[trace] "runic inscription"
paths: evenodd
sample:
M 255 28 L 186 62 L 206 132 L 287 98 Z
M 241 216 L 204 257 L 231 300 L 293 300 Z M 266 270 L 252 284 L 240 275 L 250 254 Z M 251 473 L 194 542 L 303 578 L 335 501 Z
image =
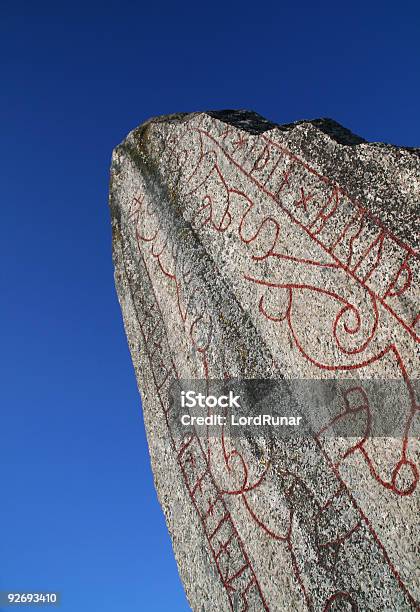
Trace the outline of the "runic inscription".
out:
M 172 537 L 180 573 L 192 608 L 197 611 L 372 610 L 418 610 L 419 580 L 416 558 L 419 464 L 416 430 L 419 419 L 417 378 L 420 315 L 418 309 L 418 253 L 412 230 L 415 223 L 412 204 L 419 195 L 420 158 L 415 151 L 361 144 L 337 142 L 331 133 L 309 122 L 278 128 L 252 113 L 227 111 L 155 118 L 132 132 L 113 153 L 111 203 L 116 284 L 140 390 L 156 486 Z M 274 444 L 266 440 L 203 435 L 191 426 L 180 436 L 175 426 L 169 389 L 184 379 L 226 380 L 236 379 L 339 379 L 346 383 L 335 415 L 305 437 Z M 371 398 L 366 380 L 400 381 L 403 393 L 394 410 L 400 436 L 375 437 L 374 423 L 385 407 Z M 328 434 L 336 423 L 354 420 L 362 423 L 361 435 L 341 439 Z M 376 163 L 377 183 L 365 184 L 355 178 L 361 163 Z M 403 217 L 397 228 L 389 210 L 398 205 Z M 381 214 L 378 197 L 390 192 Z M 194 527 L 195 546 L 183 535 Z

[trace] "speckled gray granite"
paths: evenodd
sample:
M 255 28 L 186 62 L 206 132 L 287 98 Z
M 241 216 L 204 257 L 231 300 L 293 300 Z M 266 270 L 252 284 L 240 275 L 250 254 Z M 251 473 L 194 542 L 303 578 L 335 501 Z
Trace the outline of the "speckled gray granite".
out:
M 171 536 L 179 571 L 192 609 L 198 612 L 234 610 L 401 611 L 418 609 L 419 589 L 418 552 L 418 445 L 412 431 L 419 418 L 415 382 L 418 377 L 418 214 L 420 163 L 419 150 L 364 141 L 333 121 L 325 119 L 278 126 L 249 111 L 216 111 L 155 117 L 133 131 L 113 153 L 110 196 L 116 285 L 141 397 L 155 484 Z M 348 438 L 328 436 L 329 422 L 309 436 L 273 442 L 265 438 L 201 437 L 190 427 L 182 438 L 174 432 L 167 389 L 177 379 L 238 379 L 337 379 L 349 384 L 338 418 L 370 418 L 381 406 L 371 406 L 363 385 L 367 379 L 400 380 L 406 393 L 395 408 L 404 434 L 395 437 L 355 436 Z

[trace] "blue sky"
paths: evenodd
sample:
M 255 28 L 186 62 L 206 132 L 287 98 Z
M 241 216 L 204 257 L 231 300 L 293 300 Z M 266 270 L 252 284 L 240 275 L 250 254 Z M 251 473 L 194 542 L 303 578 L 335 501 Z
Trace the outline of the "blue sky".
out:
M 328 115 L 369 140 L 420 146 L 419 98 L 420 10 L 417 2 L 285 2 L 248 4 L 241 2 L 182 3 L 150 2 L 15 2 L 1 2 L 0 38 L 2 79 L 0 88 L 2 205 L 1 396 L 2 431 L 0 457 L 1 495 L 0 512 L 1 545 L 0 589 L 61 590 L 63 612 L 185 611 L 189 609 L 177 573 L 170 542 L 154 490 L 137 390 L 113 283 L 107 190 L 111 151 L 132 128 L 154 114 L 226 108 L 250 108 L 279 123 Z

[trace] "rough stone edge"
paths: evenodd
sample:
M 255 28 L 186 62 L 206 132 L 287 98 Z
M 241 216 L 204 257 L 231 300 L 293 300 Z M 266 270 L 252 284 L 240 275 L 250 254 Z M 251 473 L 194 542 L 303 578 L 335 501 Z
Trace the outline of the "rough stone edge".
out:
M 393 163 L 405 159 L 408 164 L 420 165 L 420 148 L 408 147 L 380 142 L 370 142 L 357 135 L 331 118 L 322 118 L 310 120 L 301 120 L 286 124 L 278 124 L 268 120 L 256 112 L 243 109 L 227 109 L 176 113 L 151 117 L 132 130 L 115 149 L 123 148 L 129 140 L 140 144 L 149 126 L 155 123 L 181 125 L 196 117 L 205 115 L 232 126 L 241 131 L 255 136 L 275 132 L 284 138 L 286 144 L 295 155 L 308 162 L 321 174 L 330 174 L 332 181 L 343 187 L 353 201 L 361 203 L 363 208 L 368 209 L 372 217 L 380 218 L 383 223 L 391 232 L 415 251 L 419 248 L 419 235 L 417 227 L 416 203 L 411 206 L 394 201 L 392 207 L 392 197 L 384 209 L 382 197 L 367 201 L 366 194 L 361 191 L 360 174 L 366 161 L 360 159 L 370 152 L 380 151 L 381 157 L 390 155 Z M 342 161 L 355 164 L 354 179 L 351 189 L 346 183 L 349 177 L 348 172 L 342 173 L 336 163 L 340 157 Z M 319 154 L 323 158 L 323 149 L 329 149 L 325 166 L 319 164 Z M 401 225 L 401 208 L 406 208 L 405 222 Z M 317 159 L 307 159 L 310 150 Z M 376 170 L 381 169 L 379 164 Z
M 155 492 L 164 517 L 170 538 L 170 542 L 180 580 L 188 603 L 192 610 L 197 609 L 196 602 L 200 600 L 200 610 L 208 612 L 230 612 L 229 601 L 212 561 L 209 550 L 206 546 L 200 545 L 202 526 L 200 520 L 191 503 L 186 487 L 173 488 L 172 482 L 160 476 L 159 461 L 164 456 L 174 474 L 179 472 L 180 468 L 173 454 L 169 452 L 171 443 L 163 443 L 167 433 L 164 424 L 156 436 L 151 436 L 152 423 L 142 403 L 155 393 L 150 380 L 143 372 L 143 358 L 147 362 L 142 342 L 132 341 L 132 338 L 140 338 L 141 334 L 136 318 L 136 309 L 130 284 L 125 270 L 126 264 L 123 253 L 125 244 L 129 252 L 131 266 L 134 262 L 133 255 L 121 224 L 120 209 L 116 195 L 110 190 L 109 203 L 111 213 L 113 276 L 123 324 L 140 398 L 141 411 L 147 442 L 147 448 Z M 192 560 L 178 542 L 182 537 L 178 525 L 182 513 L 184 536 L 196 541 L 192 548 L 194 552 Z M 210 589 L 206 587 L 206 582 L 197 578 L 206 576 L 206 580 L 212 583 L 213 591 L 219 592 L 217 597 L 209 598 Z M 110 187 L 113 183 L 114 177 L 111 171 Z M 128 155 L 129 163 L 134 162 Z
M 142 124 L 144 126 L 150 123 L 183 123 L 195 116 L 204 114 L 230 125 L 245 132 L 257 135 L 276 129 L 282 132 L 289 132 L 298 126 L 311 125 L 328 136 L 338 144 L 345 146 L 354 146 L 360 144 L 366 144 L 377 147 L 390 147 L 405 151 L 420 156 L 420 147 L 411 147 L 382 142 L 371 142 L 356 134 L 333 119 L 327 117 L 323 117 L 307 120 L 298 120 L 294 122 L 282 124 L 270 121 L 258 113 L 242 109 L 224 109 L 220 110 L 214 110 L 190 112 L 182 112 L 151 117 Z

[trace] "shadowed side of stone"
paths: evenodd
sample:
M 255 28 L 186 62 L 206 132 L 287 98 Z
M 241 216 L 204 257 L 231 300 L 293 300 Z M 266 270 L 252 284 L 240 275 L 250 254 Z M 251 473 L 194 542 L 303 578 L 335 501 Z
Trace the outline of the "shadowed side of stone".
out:
M 311 124 L 340 144 L 347 145 L 353 145 L 367 142 L 367 141 L 348 130 L 332 119 L 326 118 L 317 119 L 310 121 L 299 121 L 294 123 L 279 125 L 269 121 L 255 112 L 242 110 L 224 110 L 220 111 L 208 111 L 207 114 L 219 120 L 241 129 L 254 134 L 260 134 L 272 129 L 276 128 L 286 132 L 291 130 L 298 125 L 307 124 Z
M 131 132 L 113 154 L 110 195 L 116 286 L 141 397 L 155 484 L 171 537 L 178 568 L 193 611 L 255 610 L 416 610 L 418 597 L 416 574 L 416 518 L 418 511 L 418 449 L 414 436 L 417 402 L 419 319 L 418 306 L 417 205 L 419 194 L 419 158 L 407 149 L 368 143 L 328 118 L 279 126 L 250 111 L 225 110 L 155 117 Z M 172 398 L 185 380 L 209 386 L 211 381 L 262 380 L 262 388 L 272 388 L 272 380 L 285 382 L 289 408 L 302 402 L 297 381 L 340 380 L 345 388 L 332 409 L 337 413 L 321 413 L 302 435 L 287 439 L 254 434 L 233 437 L 225 431 L 214 436 L 189 424 L 180 429 Z M 402 390 L 395 416 L 402 434 L 392 437 L 374 436 L 374 423 L 384 406 L 376 405 L 365 382 L 370 379 L 400 381 Z M 360 434 L 340 438 L 327 433 L 339 419 L 361 427 Z M 320 390 L 319 406 L 330 399 Z M 247 398 L 259 403 L 254 390 Z

